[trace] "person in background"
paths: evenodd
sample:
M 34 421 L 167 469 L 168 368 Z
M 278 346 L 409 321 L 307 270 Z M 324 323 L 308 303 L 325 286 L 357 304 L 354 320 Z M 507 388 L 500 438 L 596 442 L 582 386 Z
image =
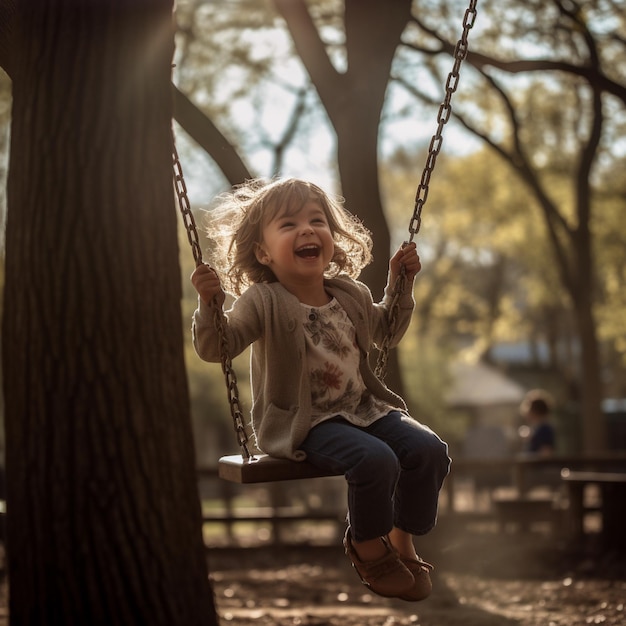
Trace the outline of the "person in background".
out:
M 555 453 L 556 445 L 555 428 L 550 421 L 552 410 L 552 399 L 546 391 L 539 389 L 534 389 L 527 393 L 520 406 L 520 413 L 526 423 L 519 431 L 524 443 L 524 453 L 542 456 L 549 456 Z

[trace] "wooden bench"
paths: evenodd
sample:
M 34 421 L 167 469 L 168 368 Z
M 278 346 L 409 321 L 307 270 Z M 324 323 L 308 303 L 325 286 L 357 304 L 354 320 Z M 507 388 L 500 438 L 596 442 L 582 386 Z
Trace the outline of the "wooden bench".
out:
M 596 511 L 601 514 L 600 547 L 606 549 L 626 550 L 626 535 L 624 521 L 626 517 L 626 472 L 571 471 L 565 468 L 562 472 L 562 479 L 567 486 L 569 505 L 569 536 L 572 541 L 578 543 L 582 542 L 586 536 L 585 520 L 589 513 Z M 593 486 L 597 488 L 599 497 L 597 502 L 589 502 L 587 490 Z
M 515 487 L 520 497 L 525 497 L 532 487 L 532 477 L 538 470 L 549 469 L 553 470 L 559 482 L 553 485 L 554 490 L 562 484 L 560 473 L 563 468 L 568 468 L 573 471 L 599 471 L 613 472 L 617 468 L 626 468 L 626 451 L 589 454 L 573 454 L 544 457 L 510 457 L 498 459 L 476 459 L 454 458 L 450 472 L 444 484 L 443 503 L 447 511 L 452 512 L 457 511 L 456 494 L 456 479 L 471 475 L 501 473 L 508 474 L 508 481 L 511 486 Z
M 521 495 L 523 496 L 494 496 L 493 502 L 500 530 L 505 531 L 511 528 L 525 532 L 531 530 L 533 525 L 537 523 L 547 524 L 549 532 L 553 533 L 558 525 L 559 511 L 560 511 L 557 498 L 551 495 L 543 496 Z

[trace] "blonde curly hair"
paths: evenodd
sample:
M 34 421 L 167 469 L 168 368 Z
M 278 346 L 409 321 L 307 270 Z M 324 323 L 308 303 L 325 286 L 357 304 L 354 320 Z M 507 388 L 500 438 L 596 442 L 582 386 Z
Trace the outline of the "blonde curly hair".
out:
M 335 253 L 325 272 L 325 277 L 333 277 L 343 273 L 356 279 L 362 270 L 372 259 L 372 241 L 370 231 L 365 228 L 361 221 L 344 208 L 343 199 L 329 195 L 313 183 L 294 178 L 272 179 L 252 179 L 217 197 L 211 210 L 207 213 L 206 230 L 210 243 L 209 254 L 210 263 L 218 273 L 224 290 L 239 296 L 250 284 L 276 282 L 276 278 L 269 268 L 259 262 L 255 253 L 262 240 L 263 230 L 267 224 L 280 215 L 292 215 L 300 211 L 306 202 L 312 200 L 319 203 L 327 218 L 335 244 Z

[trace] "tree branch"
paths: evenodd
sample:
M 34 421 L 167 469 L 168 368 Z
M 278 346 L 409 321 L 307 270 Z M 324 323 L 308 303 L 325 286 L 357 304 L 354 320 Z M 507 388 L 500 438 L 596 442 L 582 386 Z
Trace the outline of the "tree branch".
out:
M 513 105 L 508 97 L 495 80 L 485 73 L 480 72 L 500 97 L 508 114 L 513 140 L 513 149 L 509 150 L 497 143 L 486 133 L 478 129 L 459 113 L 452 109 L 452 116 L 467 130 L 486 144 L 514 169 L 518 172 L 520 176 L 531 190 L 545 214 L 548 227 L 548 232 L 558 260 L 564 284 L 573 287 L 573 276 L 560 238 L 556 229 L 564 231 L 568 238 L 573 237 L 574 233 L 547 194 L 527 158 L 519 136 L 519 126 Z M 421 92 L 399 77 L 393 77 L 410 93 L 415 97 L 434 106 L 439 104 L 436 100 Z
M 527 72 L 562 72 L 585 78 L 590 85 L 597 85 L 602 91 L 612 94 L 626 104 L 626 87 L 612 80 L 603 73 L 598 65 L 580 66 L 562 61 L 543 59 L 526 59 L 511 61 L 507 61 L 468 50 L 466 61 L 477 69 L 482 70 L 486 67 L 492 67 L 511 74 L 515 74 Z M 444 53 L 452 56 L 455 46 L 441 37 L 437 32 L 429 28 L 417 18 L 413 16 L 412 21 L 423 31 L 438 41 L 441 47 L 437 50 L 422 47 L 410 42 L 401 42 L 404 46 L 415 51 L 432 56 Z
M 320 98 L 327 109 L 333 105 L 333 95 L 339 92 L 341 85 L 339 74 L 329 59 L 325 46 L 313 21 L 306 5 L 302 0 L 274 0 L 274 4 L 286 23 L 298 54 L 313 83 L 316 87 Z
M 238 184 L 249 178 L 253 177 L 233 146 L 207 116 L 194 105 L 177 87 L 173 85 L 174 99 L 174 111 L 175 119 L 188 134 L 211 156 L 228 180 L 233 185 Z
M 579 229 L 587 227 L 590 216 L 590 180 L 592 167 L 601 141 L 603 123 L 602 96 L 602 88 L 591 83 L 593 94 L 593 114 L 590 132 L 587 142 L 582 151 L 577 178 L 577 189 Z M 591 68 L 599 72 L 601 62 L 596 43 L 586 24 L 575 16 L 568 14 L 571 20 L 575 20 L 582 34 L 589 53 Z M 567 11 L 565 7 L 561 7 L 563 11 Z
M 283 164 L 284 154 L 294 137 L 301 119 L 306 110 L 306 98 L 308 90 L 306 87 L 299 90 L 295 107 L 293 109 L 282 136 L 276 144 L 267 141 L 266 143 L 271 147 L 274 154 L 274 162 L 272 168 L 273 175 L 280 175 Z

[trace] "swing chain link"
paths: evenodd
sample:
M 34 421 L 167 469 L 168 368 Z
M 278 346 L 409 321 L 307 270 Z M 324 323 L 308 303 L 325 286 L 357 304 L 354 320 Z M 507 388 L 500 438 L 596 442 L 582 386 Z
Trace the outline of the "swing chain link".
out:
M 218 334 L 221 366 L 225 378 L 229 404 L 233 425 L 242 454 L 246 460 L 250 460 L 252 456 L 248 448 L 249 439 L 245 427 L 244 416 L 240 406 L 237 378 L 233 367 L 226 333 L 225 318 L 221 308 L 214 299 L 211 304 L 213 312 L 214 324 Z M 193 216 L 181 165 L 175 145 L 173 151 L 174 185 L 180 211 L 194 258 L 197 267 L 203 263 L 202 254 L 196 222 Z
M 437 129 L 431 140 L 425 165 L 415 198 L 414 211 L 409 224 L 410 243 L 420 230 L 422 209 L 428 197 L 430 179 L 443 143 L 443 130 L 451 116 L 452 110 L 451 103 L 452 95 L 456 92 L 459 82 L 459 73 L 461 65 L 468 53 L 468 40 L 469 32 L 474 25 L 477 14 L 476 6 L 478 0 L 470 0 L 469 6 L 465 12 L 463 23 L 463 34 L 455 46 L 454 55 L 454 65 L 448 76 L 445 87 L 446 95 L 440 106 L 437 117 L 438 124 Z
M 383 381 L 387 372 L 388 360 L 390 345 L 392 340 L 395 335 L 399 309 L 399 301 L 400 297 L 404 291 L 406 283 L 406 274 L 403 266 L 401 273 L 395 281 L 392 298 L 389 308 L 388 315 L 388 327 L 380 346 L 374 373 L 379 380 Z
M 448 76 L 445 87 L 445 97 L 439 108 L 437 119 L 438 124 L 437 129 L 430 142 L 426 161 L 415 198 L 414 212 L 410 220 L 408 229 L 410 234 L 409 239 L 404 244 L 411 243 L 420 230 L 421 224 L 421 213 L 428 196 L 430 179 L 434 170 L 437 158 L 443 143 L 443 131 L 451 116 L 452 111 L 451 100 L 458 87 L 460 74 L 460 68 L 467 55 L 469 46 L 468 41 L 469 32 L 474 25 L 477 14 L 476 6 L 478 0 L 470 0 L 469 6 L 465 12 L 463 23 L 463 32 L 455 47 L 453 67 Z M 387 374 L 388 355 L 392 339 L 395 333 L 399 309 L 399 300 L 406 286 L 406 277 L 404 268 L 394 284 L 393 295 L 388 314 L 388 331 L 380 345 L 375 372 L 376 376 L 382 381 Z
M 239 399 L 238 387 L 236 374 L 232 365 L 226 332 L 225 318 L 223 312 L 214 300 L 213 302 L 214 322 L 219 337 L 220 355 L 222 370 L 225 378 L 229 405 L 237 440 L 242 452 L 242 456 L 247 460 L 251 460 L 252 456 L 248 447 L 249 439 L 245 427 L 244 417 Z
M 192 211 L 183 174 L 182 166 L 175 145 L 173 151 L 174 184 L 180 211 L 186 231 L 189 242 L 191 246 L 194 259 L 197 267 L 203 263 L 201 248 L 195 220 Z

